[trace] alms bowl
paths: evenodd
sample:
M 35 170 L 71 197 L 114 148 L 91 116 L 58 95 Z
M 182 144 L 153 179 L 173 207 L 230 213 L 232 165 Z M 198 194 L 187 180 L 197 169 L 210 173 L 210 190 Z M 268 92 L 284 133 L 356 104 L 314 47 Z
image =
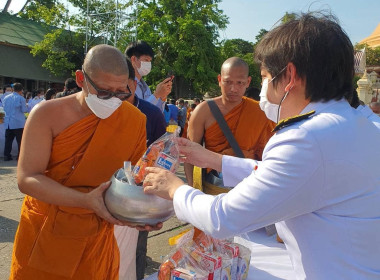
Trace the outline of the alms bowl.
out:
M 144 194 L 142 186 L 132 186 L 116 178 L 117 171 L 111 178 L 111 185 L 107 190 L 105 194 L 105 203 L 107 208 L 112 215 L 119 220 L 128 222 L 134 225 L 155 225 L 159 222 L 165 221 L 174 215 L 173 202 L 154 195 Z

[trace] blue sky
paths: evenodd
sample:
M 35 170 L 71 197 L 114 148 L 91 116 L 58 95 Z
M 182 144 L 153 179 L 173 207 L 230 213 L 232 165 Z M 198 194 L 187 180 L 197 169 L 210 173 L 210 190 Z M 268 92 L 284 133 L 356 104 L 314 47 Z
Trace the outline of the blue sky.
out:
M 229 24 L 226 30 L 219 33 L 222 39 L 227 39 L 240 38 L 249 41 L 254 42 L 256 36 L 261 28 L 268 30 L 287 12 L 303 12 L 321 10 L 325 10 L 330 11 L 338 18 L 341 25 L 348 35 L 352 42 L 354 44 L 369 36 L 380 23 L 380 0 L 368 0 L 364 1 L 350 0 L 320 0 L 316 1 L 304 0 L 223 0 L 219 6 L 229 18 Z
M 322 9 L 330 11 L 337 16 L 342 26 L 354 44 L 370 35 L 380 22 L 380 0 L 368 0 L 364 1 L 350 0 L 273 0 L 222 0 L 219 6 L 229 18 L 230 23 L 225 30 L 220 32 L 221 39 L 229 39 L 240 38 L 249 41 L 254 42 L 256 36 L 261 28 L 269 30 L 286 12 L 307 12 L 309 9 L 313 11 Z M 25 2 L 24 0 L 13 0 L 10 10 L 17 11 L 22 7 Z M 0 10 L 4 7 L 6 0 L 0 0 Z

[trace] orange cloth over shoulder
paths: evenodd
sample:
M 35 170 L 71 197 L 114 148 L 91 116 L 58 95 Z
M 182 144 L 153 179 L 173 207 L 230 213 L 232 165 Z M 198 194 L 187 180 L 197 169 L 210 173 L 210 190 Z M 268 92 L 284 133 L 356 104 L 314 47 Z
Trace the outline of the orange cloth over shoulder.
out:
M 48 204 L 30 196 L 26 196 L 22 205 L 20 222 L 15 238 L 10 279 L 47 280 L 53 280 L 74 279 L 78 280 L 91 279 L 118 279 L 119 263 L 119 252 L 113 232 L 113 225 L 105 221 L 89 210 L 81 208 L 65 207 Z M 127 102 L 123 103 L 109 118 L 102 120 L 93 115 L 88 116 L 66 129 L 53 139 L 51 157 L 45 175 L 67 187 L 83 192 L 88 192 L 110 179 L 112 175 L 117 169 L 122 167 L 124 161 L 128 160 L 135 164 L 146 150 L 146 143 L 145 116 L 136 108 Z
M 246 158 L 261 160 L 264 147 L 271 136 L 273 135 L 272 130 L 276 124 L 267 119 L 264 112 L 261 110 L 258 102 L 249 98 L 243 97 L 242 102 L 228 113 L 224 117 L 235 138 L 244 154 Z M 230 155 L 235 155 L 227 140 L 217 122 L 216 122 L 206 129 L 204 137 L 205 141 L 205 147 L 208 149 L 221 154 Z

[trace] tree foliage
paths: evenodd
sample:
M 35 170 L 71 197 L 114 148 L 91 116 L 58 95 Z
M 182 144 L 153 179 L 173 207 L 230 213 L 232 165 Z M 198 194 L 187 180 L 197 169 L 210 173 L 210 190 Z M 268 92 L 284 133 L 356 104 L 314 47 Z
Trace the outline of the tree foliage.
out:
M 365 48 L 366 50 L 366 64 L 367 66 L 372 65 L 376 65 L 376 66 L 380 65 L 380 47 L 372 48 L 367 45 L 369 44 L 356 44 L 355 46 L 355 50 L 359 50 Z
M 174 72 L 176 78 L 174 85 L 175 97 L 201 95 L 209 91 L 218 90 L 217 78 L 222 62 L 227 58 L 233 56 L 242 57 L 249 65 L 254 87 L 259 87 L 261 79 L 259 67 L 253 63 L 253 54 L 255 46 L 268 31 L 262 28 L 255 38 L 257 42 L 253 43 L 240 39 L 219 41 L 219 30 L 225 28 L 228 23 L 228 19 L 218 7 L 221 0 L 140 0 L 136 6 L 130 6 L 137 1 L 125 0 L 119 0 L 117 8 L 114 0 L 91 0 L 89 5 L 88 48 L 95 44 L 104 43 L 113 44 L 117 41 L 117 47 L 123 52 L 128 43 L 136 39 L 147 41 L 155 51 L 154 66 L 151 73 L 147 76 L 148 83 L 154 87 L 159 82 L 170 72 Z M 32 47 L 32 54 L 42 56 L 46 59 L 43 66 L 56 75 L 71 75 L 75 70 L 80 68 L 84 58 L 85 49 L 87 0 L 67 0 L 76 10 L 75 15 L 70 12 L 64 4 L 63 0 L 29 0 L 19 16 L 39 22 L 45 25 L 48 31 L 43 41 L 36 44 Z M 117 21 L 128 21 L 127 25 L 122 25 L 114 32 Z M 128 9 L 132 10 L 127 19 L 121 12 Z
M 226 17 L 218 7 L 219 0 L 200 0 L 196 1 L 176 0 L 158 0 L 156 1 L 140 1 L 136 12 L 138 16 L 136 22 L 138 39 L 146 41 L 153 47 L 156 52 L 153 71 L 148 78 L 151 83 L 156 83 L 164 77 L 169 70 L 173 70 L 176 76 L 176 82 L 180 84 L 187 80 L 190 90 L 203 94 L 210 89 L 217 86 L 217 75 L 220 67 L 221 59 L 220 53 L 216 46 L 218 42 L 218 30 L 225 27 L 228 22 Z

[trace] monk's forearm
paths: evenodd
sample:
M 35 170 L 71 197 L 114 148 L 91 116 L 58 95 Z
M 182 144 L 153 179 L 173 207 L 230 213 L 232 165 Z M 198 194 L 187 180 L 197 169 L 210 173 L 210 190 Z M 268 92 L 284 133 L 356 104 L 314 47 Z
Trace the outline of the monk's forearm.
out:
M 193 186 L 193 168 L 194 166 L 188 163 L 184 163 L 184 169 L 187 181 L 187 183 L 189 186 Z
M 42 174 L 31 176 L 18 176 L 18 182 L 19 188 L 22 193 L 26 194 L 44 202 L 57 205 L 64 206 L 73 207 L 88 208 L 86 198 L 86 194 L 70 188 L 64 186 Z

